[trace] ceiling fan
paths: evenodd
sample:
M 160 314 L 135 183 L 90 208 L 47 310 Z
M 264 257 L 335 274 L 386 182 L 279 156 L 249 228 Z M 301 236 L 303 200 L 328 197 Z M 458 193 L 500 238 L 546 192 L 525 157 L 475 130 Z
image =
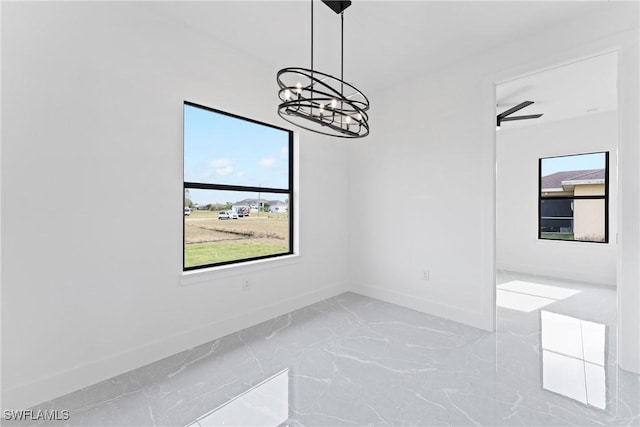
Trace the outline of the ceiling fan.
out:
M 538 114 L 518 116 L 514 116 L 508 117 L 512 114 L 534 103 L 533 101 L 525 101 L 501 113 L 496 116 L 496 128 L 500 130 L 501 122 L 510 121 L 530 119 L 535 119 L 544 115 L 542 114 Z

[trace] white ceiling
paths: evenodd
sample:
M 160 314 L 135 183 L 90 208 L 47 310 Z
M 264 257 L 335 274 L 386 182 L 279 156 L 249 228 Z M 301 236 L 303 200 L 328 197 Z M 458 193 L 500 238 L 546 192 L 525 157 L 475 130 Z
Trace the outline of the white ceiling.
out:
M 345 80 L 353 83 L 365 93 L 392 85 L 396 82 L 423 75 L 429 71 L 546 31 L 553 27 L 572 24 L 582 16 L 602 16 L 602 26 L 616 30 L 638 27 L 638 2 L 612 1 L 393 1 L 355 0 L 345 13 Z M 310 65 L 310 0 L 276 1 L 272 0 L 250 1 L 158 2 L 141 3 L 148 11 L 178 22 L 208 37 L 215 38 L 272 66 L 274 71 L 285 67 Z M 522 111 L 528 114 L 538 109 L 545 114 L 544 120 L 592 108 L 611 108 L 610 84 L 587 94 L 583 87 L 599 88 L 593 83 L 611 75 L 610 63 L 604 60 L 595 68 L 586 64 L 573 64 L 574 69 L 557 70 L 551 74 L 531 76 L 525 80 L 507 83 L 499 88 L 498 113 L 524 100 L 533 100 L 535 104 Z M 315 69 L 338 76 L 340 72 L 340 17 L 319 1 L 315 1 Z M 565 106 L 556 105 L 561 98 L 570 103 Z M 574 79 L 574 72 L 584 73 L 580 79 Z M 522 121 L 514 126 L 529 125 Z
M 528 120 L 505 122 L 501 125 L 505 129 L 541 124 L 547 122 L 567 119 L 587 115 L 617 110 L 618 99 L 617 94 L 617 54 L 613 52 L 536 73 L 498 85 L 496 90 L 497 110 L 498 114 L 524 101 L 533 101 L 535 103 L 512 114 L 512 116 L 536 114 L 540 113 L 544 114 L 541 118 Z
M 388 86 L 399 80 L 414 77 L 427 71 L 466 57 L 499 47 L 515 40 L 532 36 L 549 28 L 569 22 L 582 15 L 598 13 L 606 16 L 611 9 L 637 11 L 630 2 L 574 1 L 499 1 L 495 2 L 475 1 L 387 1 L 355 0 L 345 12 L 345 79 L 364 91 Z M 208 36 L 221 40 L 236 48 L 273 65 L 276 70 L 290 66 L 308 66 L 310 61 L 310 2 L 306 0 L 286 1 L 235 1 L 176 2 L 145 2 L 145 6 L 185 24 Z M 338 16 L 320 1 L 315 1 L 315 65 L 317 69 L 335 75 L 339 75 L 340 22 Z

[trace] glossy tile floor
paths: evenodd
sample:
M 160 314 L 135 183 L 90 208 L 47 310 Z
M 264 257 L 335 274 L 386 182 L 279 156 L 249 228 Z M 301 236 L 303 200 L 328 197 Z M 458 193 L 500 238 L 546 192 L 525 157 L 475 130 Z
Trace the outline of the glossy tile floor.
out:
M 640 377 L 615 368 L 615 290 L 501 272 L 498 287 L 498 332 L 490 333 L 351 293 L 346 294 L 310 306 L 41 405 L 35 409 L 70 410 L 70 419 L 50 425 L 184 426 L 243 425 L 326 426 L 378 425 L 383 426 L 478 426 L 585 426 L 640 425 Z

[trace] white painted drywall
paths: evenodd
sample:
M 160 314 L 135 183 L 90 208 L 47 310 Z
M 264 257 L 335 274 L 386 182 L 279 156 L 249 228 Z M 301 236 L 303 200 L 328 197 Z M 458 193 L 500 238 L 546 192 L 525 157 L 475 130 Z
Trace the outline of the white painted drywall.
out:
M 492 283 L 493 193 L 492 109 L 488 108 L 486 100 L 492 97 L 493 86 L 477 85 L 477 77 L 460 67 L 433 74 L 426 78 L 400 85 L 377 97 L 375 131 L 369 139 L 351 144 L 350 211 L 359 213 L 351 222 L 351 273 L 355 291 L 486 329 L 493 328 L 492 288 L 485 285 Z M 429 280 L 422 279 L 424 269 L 429 270 Z
M 610 51 L 618 51 L 620 62 L 620 109 L 620 166 L 618 223 L 620 232 L 618 280 L 619 310 L 619 365 L 625 369 L 640 373 L 640 323 L 638 317 L 640 278 L 638 263 L 640 211 L 638 207 L 638 169 L 638 4 L 629 3 L 625 16 L 585 15 L 560 26 L 507 43 L 499 50 L 484 52 L 411 81 L 399 82 L 377 96 L 372 108 L 372 136 L 350 145 L 350 212 L 361 212 L 350 221 L 351 255 L 351 279 L 354 291 L 490 330 L 494 326 L 495 266 L 495 84 L 548 68 Z M 422 280 L 423 268 L 429 268 L 430 280 Z M 617 23 L 627 23 L 634 18 L 632 27 L 616 27 Z
M 236 268 L 221 275 L 204 276 L 199 284 L 181 284 L 182 252 L 182 101 L 187 100 L 286 127 L 276 113 L 276 69 L 147 11 L 142 4 L 121 2 L 3 3 L 2 8 L 2 207 L 12 207 L 2 211 L 2 338 L 3 408 L 24 408 L 77 389 L 346 290 L 348 228 L 342 212 L 322 206 L 347 206 L 347 147 L 342 142 L 301 133 L 299 148 L 300 257 L 290 262 L 276 262 L 261 270 Z M 253 287 L 248 293 L 240 290 L 243 278 L 250 278 Z
M 622 368 L 640 374 L 640 163 L 640 104 L 639 100 L 640 88 L 640 37 L 637 30 L 625 43 L 620 43 L 619 73 L 619 205 L 618 292 L 618 361 Z
M 617 166 L 618 114 L 614 111 L 577 118 L 510 129 L 505 125 L 497 134 L 497 233 L 496 252 L 498 268 L 507 270 L 615 286 L 616 282 L 617 254 L 616 236 L 617 226 Z M 609 150 L 609 234 L 609 244 L 599 244 L 579 242 L 547 241 L 538 239 L 538 158 Z

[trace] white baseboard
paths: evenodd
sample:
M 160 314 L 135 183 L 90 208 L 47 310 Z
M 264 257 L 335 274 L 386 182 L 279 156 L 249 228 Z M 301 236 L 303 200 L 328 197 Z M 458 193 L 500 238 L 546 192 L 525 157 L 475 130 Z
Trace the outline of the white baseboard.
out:
M 577 281 L 591 284 L 604 285 L 616 287 L 616 277 L 611 278 L 606 274 L 591 271 L 587 272 L 583 272 L 576 270 L 570 270 L 556 269 L 544 266 L 537 265 L 518 264 L 497 262 L 497 269 L 502 270 L 539 276 Z
M 351 287 L 352 292 L 394 304 L 428 314 L 457 322 L 490 332 L 494 330 L 493 319 L 493 314 L 484 314 L 480 312 L 472 312 L 461 309 L 457 307 L 438 303 L 430 300 L 424 299 L 411 295 L 389 290 L 383 288 L 354 283 Z
M 146 343 L 138 347 L 75 367 L 46 376 L 34 381 L 3 390 L 2 395 L 2 409 L 25 409 L 105 380 L 227 335 L 320 301 L 349 291 L 347 283 L 337 283 L 315 291 L 283 300 L 237 316 L 227 318 L 214 323 L 151 342 Z

